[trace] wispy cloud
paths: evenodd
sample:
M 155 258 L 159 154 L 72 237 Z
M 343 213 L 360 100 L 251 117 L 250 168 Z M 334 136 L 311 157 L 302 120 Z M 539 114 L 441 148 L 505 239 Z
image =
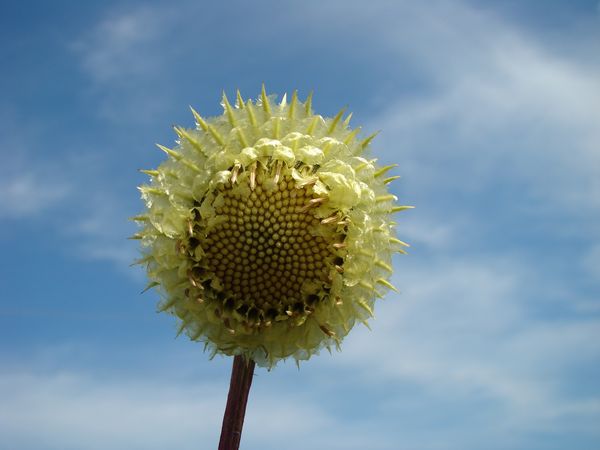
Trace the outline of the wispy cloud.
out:
M 0 217 L 5 217 L 18 219 L 38 217 L 67 198 L 71 191 L 71 187 L 66 183 L 61 180 L 57 180 L 53 181 L 42 175 L 31 172 L 26 172 L 4 177 L 0 182 Z
M 144 6 L 126 10 L 115 11 L 97 24 L 90 30 L 71 44 L 73 49 L 80 55 L 83 68 L 90 77 L 97 83 L 122 83 L 141 74 L 148 76 L 155 72 L 163 62 L 160 58 L 161 52 L 154 52 L 152 48 L 160 44 L 160 39 L 169 28 L 173 14 L 170 8 Z
M 597 150 L 600 134 L 596 125 L 600 120 L 600 72 L 588 74 L 586 70 L 555 60 L 539 51 L 526 51 L 518 40 L 500 55 L 488 56 L 488 69 L 493 75 L 468 70 L 462 79 L 448 85 L 442 93 L 411 104 L 400 102 L 378 120 L 387 131 L 383 137 L 385 143 L 402 142 L 410 155 L 409 168 L 422 175 L 431 175 L 430 182 L 443 183 L 455 190 L 469 193 L 493 182 L 500 183 L 504 180 L 526 186 L 529 192 L 546 208 L 555 207 L 558 201 L 563 208 L 572 209 L 599 210 L 600 184 L 596 175 L 600 169 L 600 154 Z M 432 151 L 445 163 L 431 174 Z M 437 128 L 445 130 L 443 142 L 437 142 L 441 134 L 430 133 Z M 464 172 L 468 167 L 470 179 L 457 178 L 455 174 Z
M 64 204 L 73 193 L 72 183 L 61 175 L 61 171 L 55 161 L 42 161 L 35 157 L 35 151 L 39 146 L 39 135 L 43 132 L 38 124 L 29 124 L 26 128 L 19 114 L 13 109 L 0 104 L 0 153 L 2 157 L 2 163 L 0 167 L 0 219 L 11 219 L 20 220 L 37 218 L 57 207 Z
M 414 383 L 438 398 L 487 399 L 495 406 L 486 410 L 496 414 L 495 427 L 503 432 L 528 432 L 547 429 L 564 430 L 585 428 L 588 433 L 595 431 L 594 420 L 600 419 L 600 397 L 590 396 L 589 391 L 573 392 L 571 384 L 579 370 L 590 370 L 600 355 L 600 320 L 578 315 L 573 304 L 570 318 L 550 320 L 538 316 L 532 298 L 536 296 L 543 306 L 549 299 L 549 292 L 557 288 L 547 285 L 545 289 L 537 287 L 544 278 L 515 260 L 480 260 L 473 258 L 454 258 L 418 267 L 404 268 L 396 283 L 403 288 L 403 295 L 380 305 L 372 334 L 359 331 L 349 339 L 350 343 L 338 358 L 363 373 L 370 381 L 386 379 L 406 383 Z M 561 299 L 565 307 L 573 302 L 571 297 Z
M 438 8 L 409 8 L 401 27 L 379 27 L 379 37 L 390 50 L 417 68 L 430 89 L 428 93 L 413 99 L 404 97 L 392 102 L 382 116 L 372 120 L 386 131 L 381 136 L 383 147 L 402 146 L 404 167 L 417 173 L 416 182 L 442 184 L 456 192 L 471 194 L 487 186 L 507 184 L 525 186 L 524 199 L 543 209 L 564 208 L 574 212 L 600 211 L 600 182 L 597 174 L 600 170 L 600 154 L 597 150 L 600 142 L 600 68 L 599 61 L 568 59 L 527 34 L 495 17 L 455 3 L 437 2 Z M 468 176 L 456 176 L 468 172 Z
M 583 269 L 593 278 L 600 281 L 600 243 L 593 246 L 584 254 L 582 262 Z
M 95 110 L 101 118 L 114 122 L 140 123 L 147 124 L 163 111 L 168 101 L 169 92 L 165 87 L 174 81 L 170 68 L 173 64 L 173 59 L 180 55 L 182 43 L 174 43 L 173 36 L 177 34 L 175 25 L 186 16 L 176 8 L 168 8 L 158 5 L 146 5 L 142 6 L 117 8 L 111 10 L 91 28 L 70 43 L 70 48 L 78 58 L 82 70 L 90 88 L 91 95 L 96 103 Z
M 111 163 L 103 153 L 90 151 L 83 155 L 80 150 L 72 151 L 66 149 L 53 155 L 49 160 L 43 153 L 44 143 L 32 139 L 24 145 L 17 137 L 23 130 L 16 124 L 12 130 L 7 130 L 0 139 L 10 148 L 19 149 L 6 157 L 0 171 L 0 219 L 8 219 L 15 223 L 44 219 L 44 233 L 65 240 L 69 243 L 64 249 L 82 259 L 108 261 L 123 271 L 135 277 L 140 273 L 128 267 L 136 257 L 136 243 L 125 239 L 135 232 L 135 225 L 126 219 L 134 213 L 128 210 L 124 197 L 116 192 L 112 183 L 107 182 L 106 166 Z M 135 186 L 130 191 L 135 193 Z
M 126 239 L 137 231 L 134 223 L 127 220 L 128 216 L 133 215 L 122 201 L 109 189 L 103 191 L 86 192 L 86 207 L 82 209 L 81 213 L 70 226 L 65 229 L 68 234 L 76 243 L 73 248 L 77 256 L 85 260 L 93 260 L 109 262 L 122 272 L 128 274 L 138 280 L 141 275 L 139 271 L 134 270 L 130 266 L 138 256 L 138 241 Z
M 197 448 L 198 442 L 215 442 L 220 420 L 218 412 L 222 409 L 221 393 L 224 389 L 222 385 L 199 384 L 184 387 L 158 384 L 144 380 L 127 380 L 111 383 L 72 373 L 58 373 L 50 375 L 38 375 L 31 373 L 9 373 L 0 375 L 0 390 L 3 400 L 0 410 L 0 427 L 4 439 L 22 448 L 77 448 L 93 450 L 106 448 L 121 449 L 141 448 L 148 449 L 178 448 L 187 449 Z
M 44 374 L 14 371 L 0 373 L 0 394 L 3 399 L 0 409 L 0 431 L 4 439 L 18 449 L 43 448 L 53 449 L 74 448 L 89 450 L 110 448 L 114 450 L 139 448 L 147 450 L 171 448 L 187 449 L 212 448 L 217 444 L 227 390 L 226 379 L 214 383 L 204 379 L 188 382 L 145 375 L 134 378 L 124 377 L 99 380 L 83 373 L 63 371 Z M 377 437 L 346 428 L 343 423 L 335 421 L 315 399 L 288 391 L 283 402 L 279 388 L 275 387 L 252 397 L 248 409 L 248 417 L 244 427 L 244 440 L 246 448 L 274 449 L 278 448 L 305 449 L 307 445 L 339 449 L 359 449 L 381 440 Z

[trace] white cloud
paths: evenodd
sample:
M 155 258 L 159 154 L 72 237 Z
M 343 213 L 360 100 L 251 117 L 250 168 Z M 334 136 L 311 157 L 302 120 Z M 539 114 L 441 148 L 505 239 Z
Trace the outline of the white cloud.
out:
M 137 242 L 126 239 L 136 231 L 135 225 L 126 219 L 135 213 L 128 211 L 121 198 L 111 191 L 109 185 L 99 189 L 98 184 L 101 177 L 97 170 L 105 163 L 105 159 L 98 155 L 83 155 L 66 152 L 49 161 L 41 160 L 29 149 L 23 149 L 16 155 L 11 155 L 0 169 L 0 219 L 8 218 L 17 221 L 44 219 L 45 233 L 53 233 L 75 244 L 63 247 L 68 251 L 75 251 L 79 257 L 88 260 L 109 261 L 125 272 L 139 279 L 140 272 L 128 267 L 137 257 Z M 8 142 L 17 139 L 10 132 L 1 137 Z M 38 143 L 28 143 L 28 147 L 36 149 Z
M 108 192 L 91 192 L 87 198 L 86 209 L 81 211 L 81 215 L 66 231 L 80 242 L 75 248 L 80 257 L 87 260 L 107 261 L 114 264 L 118 269 L 138 279 L 140 275 L 139 271 L 134 270 L 130 266 L 139 255 L 138 249 L 139 241 L 126 239 L 137 231 L 135 224 L 127 219 L 132 215 L 118 198 Z
M 28 217 L 38 217 L 49 209 L 60 203 L 70 194 L 71 188 L 65 183 L 58 180 L 54 181 L 45 176 L 31 172 L 25 172 L 10 176 L 4 176 L 0 183 L 0 216 L 20 219 Z
M 600 244 L 596 244 L 589 248 L 585 254 L 582 261 L 582 265 L 584 270 L 593 278 L 600 281 Z
M 420 210 L 404 214 L 398 224 L 398 235 L 411 246 L 423 247 L 439 251 L 451 249 L 460 245 L 461 241 L 460 235 L 457 231 L 461 225 L 447 221 L 443 223 L 430 218 L 420 216 Z
M 139 272 L 129 267 L 137 256 L 137 243 L 126 239 L 136 231 L 135 225 L 126 219 L 134 213 L 128 211 L 121 198 L 111 191 L 110 186 L 97 187 L 102 174 L 98 171 L 107 161 L 101 154 L 67 152 L 56 156 L 48 161 L 36 158 L 34 150 L 38 150 L 39 142 L 27 143 L 27 150 L 22 144 L 18 152 L 7 157 L 4 166 L 0 167 L 0 217 L 21 221 L 44 218 L 45 233 L 53 233 L 76 243 L 65 247 L 66 251 L 75 251 L 82 259 L 109 261 L 128 274 L 138 278 Z M 18 140 L 15 132 L 2 135 L 2 140 L 10 143 Z
M 407 263 L 394 283 L 404 292 L 401 296 L 390 296 L 385 304 L 379 304 L 372 333 L 359 330 L 354 331 L 338 360 L 363 373 L 369 382 L 416 384 L 438 399 L 467 399 L 487 398 L 494 406 L 485 410 L 494 415 L 495 432 L 528 432 L 545 429 L 565 430 L 581 428 L 594 432 L 593 418 L 600 419 L 600 398 L 572 392 L 572 381 L 579 371 L 589 369 L 600 356 L 600 321 L 594 318 L 584 319 L 578 316 L 553 320 L 537 319 L 534 312 L 533 297 L 543 306 L 555 286 L 546 281 L 546 287 L 531 289 L 541 281 L 538 274 L 514 260 L 490 260 L 454 258 L 414 268 Z M 571 304 L 571 298 L 563 298 L 564 306 Z
M 49 375 L 39 375 L 31 373 L 8 373 L 0 376 L 0 390 L 3 401 L 0 407 L 0 427 L 3 438 L 12 443 L 13 448 L 34 448 L 42 445 L 46 448 L 113 449 L 132 449 L 197 448 L 197 442 L 215 441 L 220 419 L 219 415 L 222 407 L 222 385 L 198 384 L 174 387 L 168 384 L 157 384 L 144 379 L 115 382 L 99 382 L 88 377 L 70 373 L 60 373 Z
M 168 27 L 172 13 L 163 8 L 154 8 L 145 6 L 113 14 L 101 21 L 84 35 L 72 43 L 72 47 L 81 57 L 83 68 L 96 83 L 106 83 L 124 81 L 129 77 L 141 74 L 152 74 L 161 63 L 159 55 L 154 53 L 149 57 L 152 47 L 158 44 L 160 38 Z
M 27 123 L 26 127 L 20 114 L 0 102 L 0 152 L 3 160 L 0 166 L 0 218 L 9 218 L 18 220 L 36 218 L 62 204 L 72 196 L 73 190 L 72 182 L 61 175 L 64 173 L 55 161 L 41 161 L 35 158 L 35 151 L 40 145 L 39 137 L 42 128 L 37 123 Z
M 75 448 L 81 450 L 109 449 L 121 450 L 142 449 L 147 450 L 171 448 L 185 449 L 214 448 L 218 442 L 228 383 L 224 377 L 213 383 L 204 379 L 183 381 L 146 374 L 106 379 L 98 379 L 85 374 L 72 372 L 38 373 L 27 371 L 0 372 L 0 432 L 6 442 L 11 442 L 11 448 L 18 449 L 42 448 L 57 449 Z M 316 398 L 302 395 L 276 385 L 271 388 L 267 386 L 251 393 L 243 435 L 244 448 L 269 449 L 283 448 L 303 450 L 308 445 L 323 445 L 329 448 L 359 449 L 370 443 L 378 442 L 378 438 L 346 427 L 329 416 Z M 260 376 L 267 378 L 271 375 L 261 371 Z M 256 378 L 254 384 L 260 384 L 262 378 Z
M 418 67 L 431 90 L 424 98 L 392 100 L 388 110 L 371 122 L 384 130 L 380 145 L 384 148 L 402 148 L 402 165 L 413 181 L 420 178 L 422 185 L 441 184 L 457 192 L 474 193 L 491 184 L 525 186 L 523 197 L 534 199 L 541 208 L 548 210 L 558 207 L 579 213 L 600 211 L 600 127 L 600 69 L 591 62 L 568 60 L 517 29 L 493 17 L 456 4 L 438 3 L 439 8 L 409 8 L 409 17 L 401 22 L 407 26 L 380 27 L 379 38 L 399 57 Z
M 165 89 L 165 85 L 172 82 L 170 69 L 178 55 L 184 57 L 180 54 L 183 42 L 175 43 L 172 39 L 176 32 L 175 24 L 185 16 L 179 9 L 155 5 L 145 5 L 133 7 L 117 7 L 83 34 L 75 38 L 70 44 L 70 48 L 78 59 L 83 72 L 89 80 L 90 92 L 96 104 L 94 108 L 99 117 L 115 123 L 141 124 L 153 124 L 156 117 L 163 113 L 172 93 L 171 89 Z

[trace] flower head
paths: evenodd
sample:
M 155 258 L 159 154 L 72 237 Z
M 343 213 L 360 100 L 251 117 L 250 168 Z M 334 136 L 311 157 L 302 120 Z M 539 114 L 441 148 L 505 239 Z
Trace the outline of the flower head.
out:
M 159 308 L 180 317 L 180 327 L 191 339 L 204 341 L 214 354 L 244 355 L 269 368 L 282 358 L 307 359 L 322 347 L 337 346 L 357 321 L 365 322 L 372 315 L 373 301 L 392 286 L 388 280 L 392 272 L 391 254 L 407 245 L 395 238 L 391 214 L 409 207 L 393 206 L 396 198 L 387 191 L 387 184 L 397 177 L 384 178 L 384 174 L 393 166 L 377 167 L 374 160 L 364 157 L 373 135 L 362 140 L 357 137 L 359 130 L 349 128 L 350 114 L 343 120 L 343 110 L 332 119 L 313 114 L 310 97 L 304 102 L 299 101 L 295 91 L 289 104 L 285 95 L 278 105 L 263 89 L 261 99 L 244 102 L 238 92 L 235 108 L 223 95 L 224 114 L 206 120 L 193 110 L 197 125 L 195 129 L 174 128 L 180 140 L 174 149 L 158 146 L 170 157 L 155 170 L 142 171 L 151 176 L 151 183 L 139 188 L 147 207 L 146 213 L 135 218 L 144 228 L 134 237 L 141 238 L 150 286 L 159 288 L 162 298 Z

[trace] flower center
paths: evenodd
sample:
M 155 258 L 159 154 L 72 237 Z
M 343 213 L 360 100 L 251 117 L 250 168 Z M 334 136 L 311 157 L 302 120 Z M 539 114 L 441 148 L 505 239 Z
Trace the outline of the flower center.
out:
M 253 183 L 253 189 L 249 189 L 248 182 L 241 180 L 233 185 L 229 183 L 207 197 L 215 211 L 216 225 L 208 228 L 198 219 L 194 225 L 194 237 L 205 254 L 201 267 L 194 268 L 199 278 L 204 278 L 200 298 L 214 303 L 216 315 L 226 322 L 236 320 L 250 329 L 270 325 L 274 321 L 305 317 L 313 311 L 316 304 L 327 296 L 331 286 L 333 271 L 342 269 L 343 259 L 339 254 L 344 237 L 342 217 L 336 215 L 323 219 L 315 215 L 316 207 L 325 201 L 313 192 L 311 184 L 299 188 L 289 174 L 283 174 L 277 183 L 267 180 L 268 174 L 260 173 Z

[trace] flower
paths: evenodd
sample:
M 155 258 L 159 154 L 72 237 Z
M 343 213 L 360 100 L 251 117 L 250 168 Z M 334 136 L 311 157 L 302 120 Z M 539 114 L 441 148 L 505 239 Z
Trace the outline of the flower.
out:
M 269 368 L 290 356 L 297 361 L 307 359 L 322 347 L 337 346 L 357 321 L 365 323 L 373 315 L 373 302 L 391 287 L 391 254 L 407 245 L 396 238 L 392 213 L 411 207 L 393 205 L 397 198 L 388 192 L 386 184 L 398 177 L 383 177 L 394 166 L 378 167 L 375 160 L 365 158 L 373 135 L 361 140 L 357 138 L 360 129 L 349 129 L 350 115 L 343 119 L 344 109 L 331 119 L 312 113 L 310 95 L 303 104 L 294 93 L 289 104 L 285 95 L 278 105 L 274 96 L 267 96 L 264 86 L 259 100 L 244 102 L 238 91 L 234 108 L 223 94 L 223 115 L 205 119 L 192 109 L 197 125 L 195 129 L 174 128 L 180 140 L 174 149 L 158 146 L 170 157 L 155 170 L 141 171 L 151 176 L 151 183 L 139 187 L 148 211 L 134 218 L 143 228 L 133 237 L 141 239 L 144 256 L 137 262 L 146 264 L 150 287 L 159 287 L 162 299 L 158 308 L 180 318 L 180 332 L 185 331 L 192 340 L 204 341 L 214 354 L 244 355 Z

